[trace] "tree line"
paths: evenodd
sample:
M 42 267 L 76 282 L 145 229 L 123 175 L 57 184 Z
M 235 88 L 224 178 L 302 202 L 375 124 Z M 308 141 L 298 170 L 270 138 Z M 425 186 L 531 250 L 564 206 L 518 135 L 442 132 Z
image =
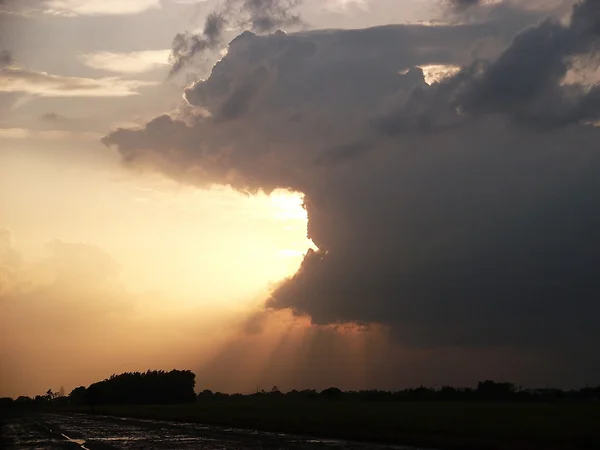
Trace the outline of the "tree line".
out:
M 267 391 L 260 389 L 251 394 L 228 394 L 206 390 L 195 393 L 195 374 L 188 370 L 173 370 L 169 372 L 159 370 L 143 372 L 131 372 L 115 375 L 86 387 L 82 386 L 75 388 L 67 397 L 62 391 L 56 392 L 49 390 L 44 394 L 34 397 L 0 398 L 0 406 L 68 406 L 125 405 L 129 404 L 148 405 L 191 403 L 197 401 L 215 401 L 240 398 L 351 401 L 507 401 L 524 402 L 569 400 L 574 401 L 600 401 L 600 386 L 573 390 L 549 389 L 525 389 L 512 383 L 487 380 L 478 383 L 477 388 L 457 388 L 449 386 L 438 388 L 421 387 L 394 391 L 372 390 L 346 391 L 333 387 L 321 391 L 311 390 L 293 390 L 283 393 L 275 386 Z
M 189 370 L 173 370 L 168 372 L 160 370 L 142 372 L 128 372 L 120 374 L 115 374 L 104 380 L 94 383 L 87 387 L 81 386 L 76 388 L 67 396 L 49 390 L 44 394 L 32 398 L 24 396 L 14 399 L 1 399 L 0 404 L 8 405 L 8 404 L 32 406 L 57 405 L 89 405 L 93 407 L 97 405 L 142 404 L 151 404 L 156 405 L 167 404 L 190 403 L 196 401 L 195 386 L 195 374 Z
M 567 400 L 600 401 L 600 386 L 594 387 L 588 387 L 576 390 L 564 390 L 551 388 L 535 389 L 526 389 L 510 382 L 496 382 L 488 380 L 477 383 L 477 388 L 457 388 L 450 386 L 443 386 L 439 388 L 418 387 L 395 391 L 375 390 L 346 391 L 333 387 L 321 391 L 311 390 L 292 390 L 286 393 L 282 392 L 275 386 L 269 392 L 258 388 L 255 393 L 247 395 L 239 394 L 227 394 L 205 390 L 198 394 L 198 401 L 217 399 L 249 397 L 304 399 L 375 401 L 506 401 L 525 402 Z

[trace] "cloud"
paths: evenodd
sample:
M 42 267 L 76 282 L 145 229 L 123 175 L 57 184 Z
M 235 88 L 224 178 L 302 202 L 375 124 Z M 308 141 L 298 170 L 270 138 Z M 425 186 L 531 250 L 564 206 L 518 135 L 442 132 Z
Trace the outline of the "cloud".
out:
M 563 19 L 570 14 L 572 7 L 578 0 L 558 0 L 554 1 L 538 0 L 438 0 L 441 5 L 441 16 L 443 21 L 454 24 L 477 23 L 481 24 L 501 21 L 508 22 L 521 23 L 521 32 L 526 26 L 535 25 L 549 17 L 554 17 L 558 19 Z
M 555 20 L 549 19 L 538 26 L 525 31 L 516 37 L 510 48 L 490 66 L 483 69 L 471 68 L 471 74 L 460 88 L 458 102 L 460 107 L 475 114 L 490 112 L 508 114 L 518 121 L 540 126 L 557 126 L 595 119 L 600 115 L 600 87 L 577 85 L 564 86 L 561 82 L 567 74 L 575 58 L 591 54 L 600 43 L 600 3 L 587 1 L 577 4 L 574 8 L 570 26 L 565 26 Z
M 476 6 L 478 6 L 484 2 L 481 0 L 448 0 L 452 7 L 462 10 Z
M 66 15 L 127 15 L 140 13 L 150 9 L 157 9 L 161 7 L 161 0 L 129 0 L 125 1 L 119 0 L 47 0 L 43 2 L 44 12 L 49 14 Z
M 43 113 L 39 118 L 43 121 L 56 123 L 54 122 L 61 122 L 67 119 L 63 116 L 57 113 L 53 112 Z
M 0 139 L 11 139 L 13 140 L 28 139 L 59 140 L 69 140 L 73 139 L 80 140 L 95 140 L 101 137 L 98 133 L 90 132 L 76 132 L 58 129 L 40 130 L 35 130 L 23 128 L 0 128 Z
M 125 1 L 117 0 L 5 0 L 0 3 L 0 13 L 11 14 L 11 15 L 36 16 L 44 15 L 68 17 L 87 16 L 97 16 L 130 15 L 141 13 L 148 10 L 161 8 L 161 0 L 129 0 Z
M 138 89 L 156 84 L 155 83 L 144 81 L 120 79 L 115 77 L 93 78 L 74 77 L 57 75 L 34 71 L 17 66 L 10 60 L 8 64 L 0 68 L 0 92 L 13 93 L 26 93 L 46 97 L 117 97 L 130 96 L 139 94 Z
M 80 55 L 81 61 L 87 66 L 95 69 L 124 74 L 137 74 L 151 71 L 169 65 L 169 60 L 170 50 L 150 50 L 124 53 L 102 52 Z
M 246 31 L 231 42 L 226 56 L 215 65 L 210 76 L 186 89 L 185 97 L 191 108 L 201 108 L 209 113 L 182 118 L 161 115 L 140 129 L 118 129 L 104 138 L 104 144 L 116 147 L 127 165 L 157 170 L 181 181 L 199 185 L 228 184 L 243 191 L 270 190 L 279 187 L 304 192 L 309 236 L 320 250 L 309 251 L 299 271 L 275 289 L 266 306 L 309 316 L 314 324 L 375 323 L 389 327 L 396 341 L 413 348 L 459 348 L 546 349 L 565 362 L 575 349 L 589 355 L 600 335 L 592 318 L 600 314 L 600 284 L 594 272 L 599 263 L 600 220 L 595 193 L 599 191 L 600 154 L 596 151 L 600 129 L 586 123 L 599 118 L 597 86 L 563 85 L 562 80 L 573 59 L 594 54 L 598 30 L 598 2 L 584 1 L 576 5 L 570 25 L 547 20 L 518 34 L 497 59 L 482 61 L 472 55 L 472 42 L 504 36 L 503 21 L 451 26 L 391 26 L 360 30 L 329 30 L 260 36 Z M 427 85 L 422 66 L 462 66 L 458 73 Z
M 270 32 L 283 27 L 298 26 L 301 22 L 300 16 L 292 11 L 303 0 L 224 0 L 216 10 L 208 15 L 205 21 L 202 33 L 198 34 L 180 33 L 174 38 L 171 56 L 172 68 L 171 74 L 175 74 L 192 61 L 196 55 L 217 49 L 223 42 L 224 33 L 227 26 L 250 30 L 257 33 L 263 33 Z
M 31 134 L 30 130 L 25 129 L 21 128 L 0 128 L 0 138 L 5 139 L 23 139 L 29 137 Z
M 420 79 L 412 72 L 408 75 L 398 75 L 399 70 L 415 65 L 453 62 L 470 42 L 486 35 L 484 30 L 470 26 L 459 29 L 451 27 L 398 26 L 339 32 L 312 32 L 289 36 L 282 33 L 262 37 L 249 32 L 243 33 L 230 44 L 227 56 L 215 65 L 211 76 L 204 82 L 198 82 L 185 91 L 185 97 L 190 104 L 210 111 L 211 119 L 194 119 L 196 126 L 190 127 L 168 116 L 157 117 L 142 131 L 120 129 L 105 139 L 106 144 L 118 144 L 124 159 L 134 164 L 162 165 L 176 177 L 188 175 L 200 183 L 222 182 L 225 177 L 238 188 L 273 188 L 282 183 L 287 188 L 294 180 L 285 180 L 296 158 L 305 158 L 304 165 L 319 157 L 323 145 L 337 146 L 340 140 L 351 138 L 347 130 L 336 125 L 348 120 L 345 115 L 350 114 L 359 127 L 364 125 L 364 112 L 374 110 L 397 89 L 410 87 Z M 206 159 L 201 165 L 191 163 L 197 158 L 197 147 L 220 141 L 224 147 L 230 146 L 234 138 L 247 139 L 244 148 L 231 147 L 227 156 Z M 231 123 L 231 127 L 224 122 L 256 114 L 253 136 L 247 136 L 248 129 L 241 123 Z M 242 169 L 238 164 L 251 164 L 258 171 L 263 162 L 273 165 L 257 179 L 244 179 L 255 175 L 255 171 Z M 291 142 L 290 152 L 271 157 L 260 154 Z M 376 45 L 378 50 L 368 65 L 362 56 Z M 263 132 L 273 143 L 265 147 L 259 137 Z M 267 115 L 260 111 L 265 103 L 272 105 Z M 175 158 L 163 158 L 169 152 L 179 153 Z M 305 129 L 315 126 L 315 131 L 306 136 Z M 290 133 L 298 133 L 296 144 Z M 397 42 L 404 42 L 406 46 L 399 48 Z M 192 175 L 197 170 L 204 176 Z M 179 164 L 188 159 L 189 164 Z
M 10 52 L 6 50 L 2 50 L 1 52 L 0 50 L 0 69 L 4 69 L 6 67 L 10 66 L 14 63 L 14 59 L 11 53 L 12 52 Z
M 96 141 L 102 137 L 100 133 L 85 131 L 79 131 L 70 126 L 77 123 L 77 119 L 66 117 L 54 112 L 50 112 L 42 114 L 38 118 L 39 122 L 38 127 L 34 128 L 0 127 L 0 140 L 12 140 L 14 145 L 18 140 L 28 140 L 25 142 L 30 144 L 32 140 L 54 141 L 91 140 Z
M 261 33 L 273 31 L 281 27 L 294 26 L 300 24 L 300 17 L 292 12 L 293 8 L 300 4 L 302 0 L 244 0 L 241 7 L 242 11 L 246 12 L 249 17 L 248 22 L 252 31 Z
M 351 8 L 358 9 L 364 11 L 369 11 L 369 0 L 327 0 L 324 4 L 323 8 L 326 10 L 341 13 L 349 11 Z
M 429 86 L 433 83 L 439 83 L 445 79 L 450 78 L 458 72 L 460 71 L 460 67 L 451 65 L 425 65 L 419 68 L 423 71 L 424 80 Z
M 364 131 L 369 114 L 383 113 L 393 106 L 393 98 L 406 96 L 415 85 L 424 84 L 423 75 L 416 70 L 401 74 L 407 68 L 437 64 L 452 65 L 469 55 L 472 42 L 494 36 L 495 30 L 476 25 L 435 27 L 410 25 L 381 27 L 363 30 L 317 31 L 287 35 L 281 32 L 264 37 L 245 31 L 230 43 L 227 56 L 217 63 L 208 79 L 194 84 L 186 90 L 184 96 L 191 106 L 210 111 L 211 118 L 191 118 L 194 127 L 165 115 L 152 120 L 143 130 L 120 129 L 105 138 L 106 144 L 117 144 L 125 160 L 133 164 L 157 166 L 177 177 L 185 176 L 199 183 L 228 182 L 241 189 L 274 188 L 280 184 L 287 187 L 296 184 L 288 178 L 292 166 L 311 164 L 345 141 L 350 145 L 353 132 L 359 137 Z M 210 147 L 217 141 L 229 153 L 216 158 L 207 157 L 199 164 L 192 164 L 198 157 L 199 148 L 208 146 L 211 154 L 220 152 Z M 245 123 L 233 120 L 252 117 L 254 128 L 250 137 Z M 268 156 L 269 151 L 275 152 L 279 145 L 289 147 L 289 152 Z M 268 170 L 264 166 L 259 179 L 251 179 L 264 162 L 272 165 Z M 263 146 L 262 135 L 269 136 L 270 145 Z M 239 167 L 245 164 L 255 166 L 256 171 Z M 244 142 L 244 148 L 237 148 L 237 138 Z M 173 152 L 172 158 L 164 158 L 168 152 Z

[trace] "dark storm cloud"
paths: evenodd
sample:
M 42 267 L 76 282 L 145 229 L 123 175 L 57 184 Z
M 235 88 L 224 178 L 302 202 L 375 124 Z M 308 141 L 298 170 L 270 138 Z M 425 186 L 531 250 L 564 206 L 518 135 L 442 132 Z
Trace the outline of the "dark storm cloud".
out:
M 381 128 L 392 135 L 416 129 L 431 132 L 487 115 L 503 115 L 518 126 L 541 129 L 560 127 L 578 123 L 593 122 L 600 118 L 600 88 L 596 80 L 591 84 L 566 84 L 565 80 L 570 71 L 574 71 L 582 60 L 594 70 L 599 64 L 597 49 L 600 45 L 600 2 L 580 2 L 574 7 L 572 19 L 569 25 L 564 25 L 554 18 L 549 18 L 517 35 L 511 45 L 496 59 L 492 61 L 477 59 L 454 77 L 429 89 L 418 88 L 412 91 L 407 102 L 402 103 L 380 122 Z
M 317 324 L 353 321 L 389 323 L 400 341 L 414 346 L 524 345 L 558 345 L 596 336 L 595 326 L 589 318 L 600 311 L 595 299 L 600 288 L 593 271 L 599 260 L 592 248 L 600 246 L 600 217 L 593 198 L 600 185 L 594 174 L 600 167 L 593 143 L 600 135 L 594 128 L 542 134 L 521 134 L 508 127 L 480 122 L 442 135 L 402 136 L 404 143 L 390 142 L 380 146 L 377 153 L 363 157 L 329 172 L 326 182 L 309 187 L 306 201 L 309 218 L 309 234 L 322 251 L 310 252 L 297 275 L 274 292 L 270 306 L 309 314 Z
M 185 91 L 185 98 L 193 107 L 202 107 L 212 114 L 208 119 L 203 116 L 188 118 L 193 126 L 167 116 L 156 118 L 142 130 L 119 129 L 105 138 L 105 144 L 117 145 L 125 161 L 131 164 L 159 167 L 176 178 L 184 177 L 199 184 L 228 182 L 240 189 L 272 189 L 281 185 L 289 187 L 299 184 L 293 178 L 303 176 L 304 171 L 293 168 L 311 165 L 328 150 L 351 142 L 363 134 L 370 114 L 394 105 L 394 98 L 405 96 L 415 84 L 425 84 L 418 69 L 401 76 L 400 71 L 421 64 L 450 64 L 465 57 L 472 42 L 489 36 L 489 29 L 480 25 L 457 27 L 433 27 L 414 25 L 381 27 L 363 30 L 318 31 L 289 35 L 280 32 L 264 37 L 246 31 L 231 42 L 227 56 L 216 64 L 207 80 L 196 83 Z M 283 153 L 277 150 L 280 145 L 289 149 Z M 235 144 L 238 140 L 246 142 L 243 147 Z M 206 156 L 198 163 L 200 152 Z M 266 136 L 271 144 L 264 145 Z M 164 158 L 170 152 L 173 158 Z M 253 123 L 248 127 L 249 117 Z M 348 127 L 339 127 L 344 122 Z
M 245 21 L 252 31 L 260 33 L 270 32 L 282 27 L 294 26 L 300 24 L 301 20 L 299 15 L 294 13 L 293 9 L 300 4 L 303 0 L 244 0 L 241 2 L 237 1 L 240 3 L 239 9 L 249 17 Z M 229 1 L 231 3 L 235 6 L 235 1 Z
M 597 51 L 600 46 L 600 2 L 586 1 L 575 6 L 570 26 L 565 26 L 554 20 L 547 20 L 538 26 L 525 31 L 518 36 L 508 50 L 496 61 L 479 74 L 475 73 L 459 96 L 460 107 L 474 114 L 489 113 L 504 113 L 512 116 L 519 122 L 525 122 L 539 126 L 561 126 L 588 120 L 594 120 L 600 116 L 600 92 L 598 86 L 564 86 L 561 82 L 571 67 L 574 59 Z
M 215 49 L 221 44 L 221 37 L 226 22 L 222 14 L 216 13 L 210 13 L 205 22 L 203 33 L 197 35 L 186 33 L 181 33 L 175 36 L 172 47 L 172 52 L 170 56 L 170 61 L 172 64 L 171 75 L 179 72 L 183 67 L 189 63 L 196 54 Z
M 246 32 L 231 43 L 228 55 L 216 64 L 209 78 L 190 87 L 184 95 L 191 106 L 207 109 L 212 115 L 189 118 L 187 123 L 167 116 L 157 118 L 141 130 L 118 130 L 104 138 L 104 144 L 116 146 L 127 164 L 159 170 L 177 179 L 200 184 L 229 184 L 241 190 L 289 188 L 304 192 L 309 221 L 307 234 L 321 250 L 308 253 L 298 273 L 275 290 L 267 306 L 310 316 L 316 325 L 346 322 L 386 324 L 399 341 L 410 345 L 441 348 L 455 346 L 543 347 L 553 349 L 559 359 L 575 347 L 589 351 L 600 336 L 593 318 L 600 314 L 600 282 L 595 272 L 600 262 L 600 211 L 595 200 L 600 189 L 599 129 L 584 123 L 599 119 L 597 87 L 566 86 L 561 82 L 574 59 L 594 54 L 597 35 L 597 2 L 580 2 L 568 27 L 549 20 L 522 32 L 495 61 L 468 61 L 471 41 L 497 37 L 505 31 L 495 23 L 444 27 L 392 26 L 363 30 L 327 31 L 259 36 Z M 456 64 L 465 66 L 456 76 L 427 86 L 420 68 L 432 64 Z
M 299 25 L 301 21 L 299 15 L 293 13 L 294 7 L 298 5 L 301 0 L 224 0 L 218 9 L 207 16 L 202 33 L 198 34 L 180 33 L 174 38 L 171 59 L 172 67 L 171 74 L 177 73 L 197 55 L 216 49 L 223 44 L 223 35 L 227 26 L 233 26 L 241 28 L 246 28 L 258 33 L 264 33 L 271 32 L 279 28 Z

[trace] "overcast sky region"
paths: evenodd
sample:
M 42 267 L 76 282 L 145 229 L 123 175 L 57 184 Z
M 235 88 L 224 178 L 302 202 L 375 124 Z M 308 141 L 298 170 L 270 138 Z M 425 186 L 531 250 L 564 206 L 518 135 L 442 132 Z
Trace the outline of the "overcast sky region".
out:
M 0 0 L 0 361 L 0 396 L 34 395 L 63 386 L 67 391 L 123 371 L 180 368 L 196 371 L 198 388 L 243 393 L 276 385 L 282 389 L 398 389 L 422 385 L 470 386 L 482 379 L 508 380 L 526 386 L 578 387 L 600 383 L 599 327 L 600 195 L 600 1 L 587 0 Z

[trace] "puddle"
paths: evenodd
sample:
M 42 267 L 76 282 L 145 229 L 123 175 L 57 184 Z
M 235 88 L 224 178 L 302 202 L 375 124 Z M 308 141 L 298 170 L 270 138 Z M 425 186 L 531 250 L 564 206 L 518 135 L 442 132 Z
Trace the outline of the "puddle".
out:
M 77 444 L 78 445 L 83 449 L 86 450 L 90 450 L 84 445 L 86 442 L 86 440 L 79 439 L 75 439 L 71 438 L 63 433 L 60 434 L 68 441 L 68 442 Z
M 227 427 L 216 427 L 197 424 L 103 416 L 45 414 L 34 419 L 36 420 L 16 419 L 5 428 L 9 435 L 10 441 L 9 449 L 70 448 L 75 444 L 85 450 L 90 450 L 87 446 L 102 445 L 102 448 L 121 450 L 153 449 L 162 450 L 270 450 L 280 449 L 293 450 L 419 450 L 411 447 L 368 444 L 332 439 L 321 439 L 302 436 Z

